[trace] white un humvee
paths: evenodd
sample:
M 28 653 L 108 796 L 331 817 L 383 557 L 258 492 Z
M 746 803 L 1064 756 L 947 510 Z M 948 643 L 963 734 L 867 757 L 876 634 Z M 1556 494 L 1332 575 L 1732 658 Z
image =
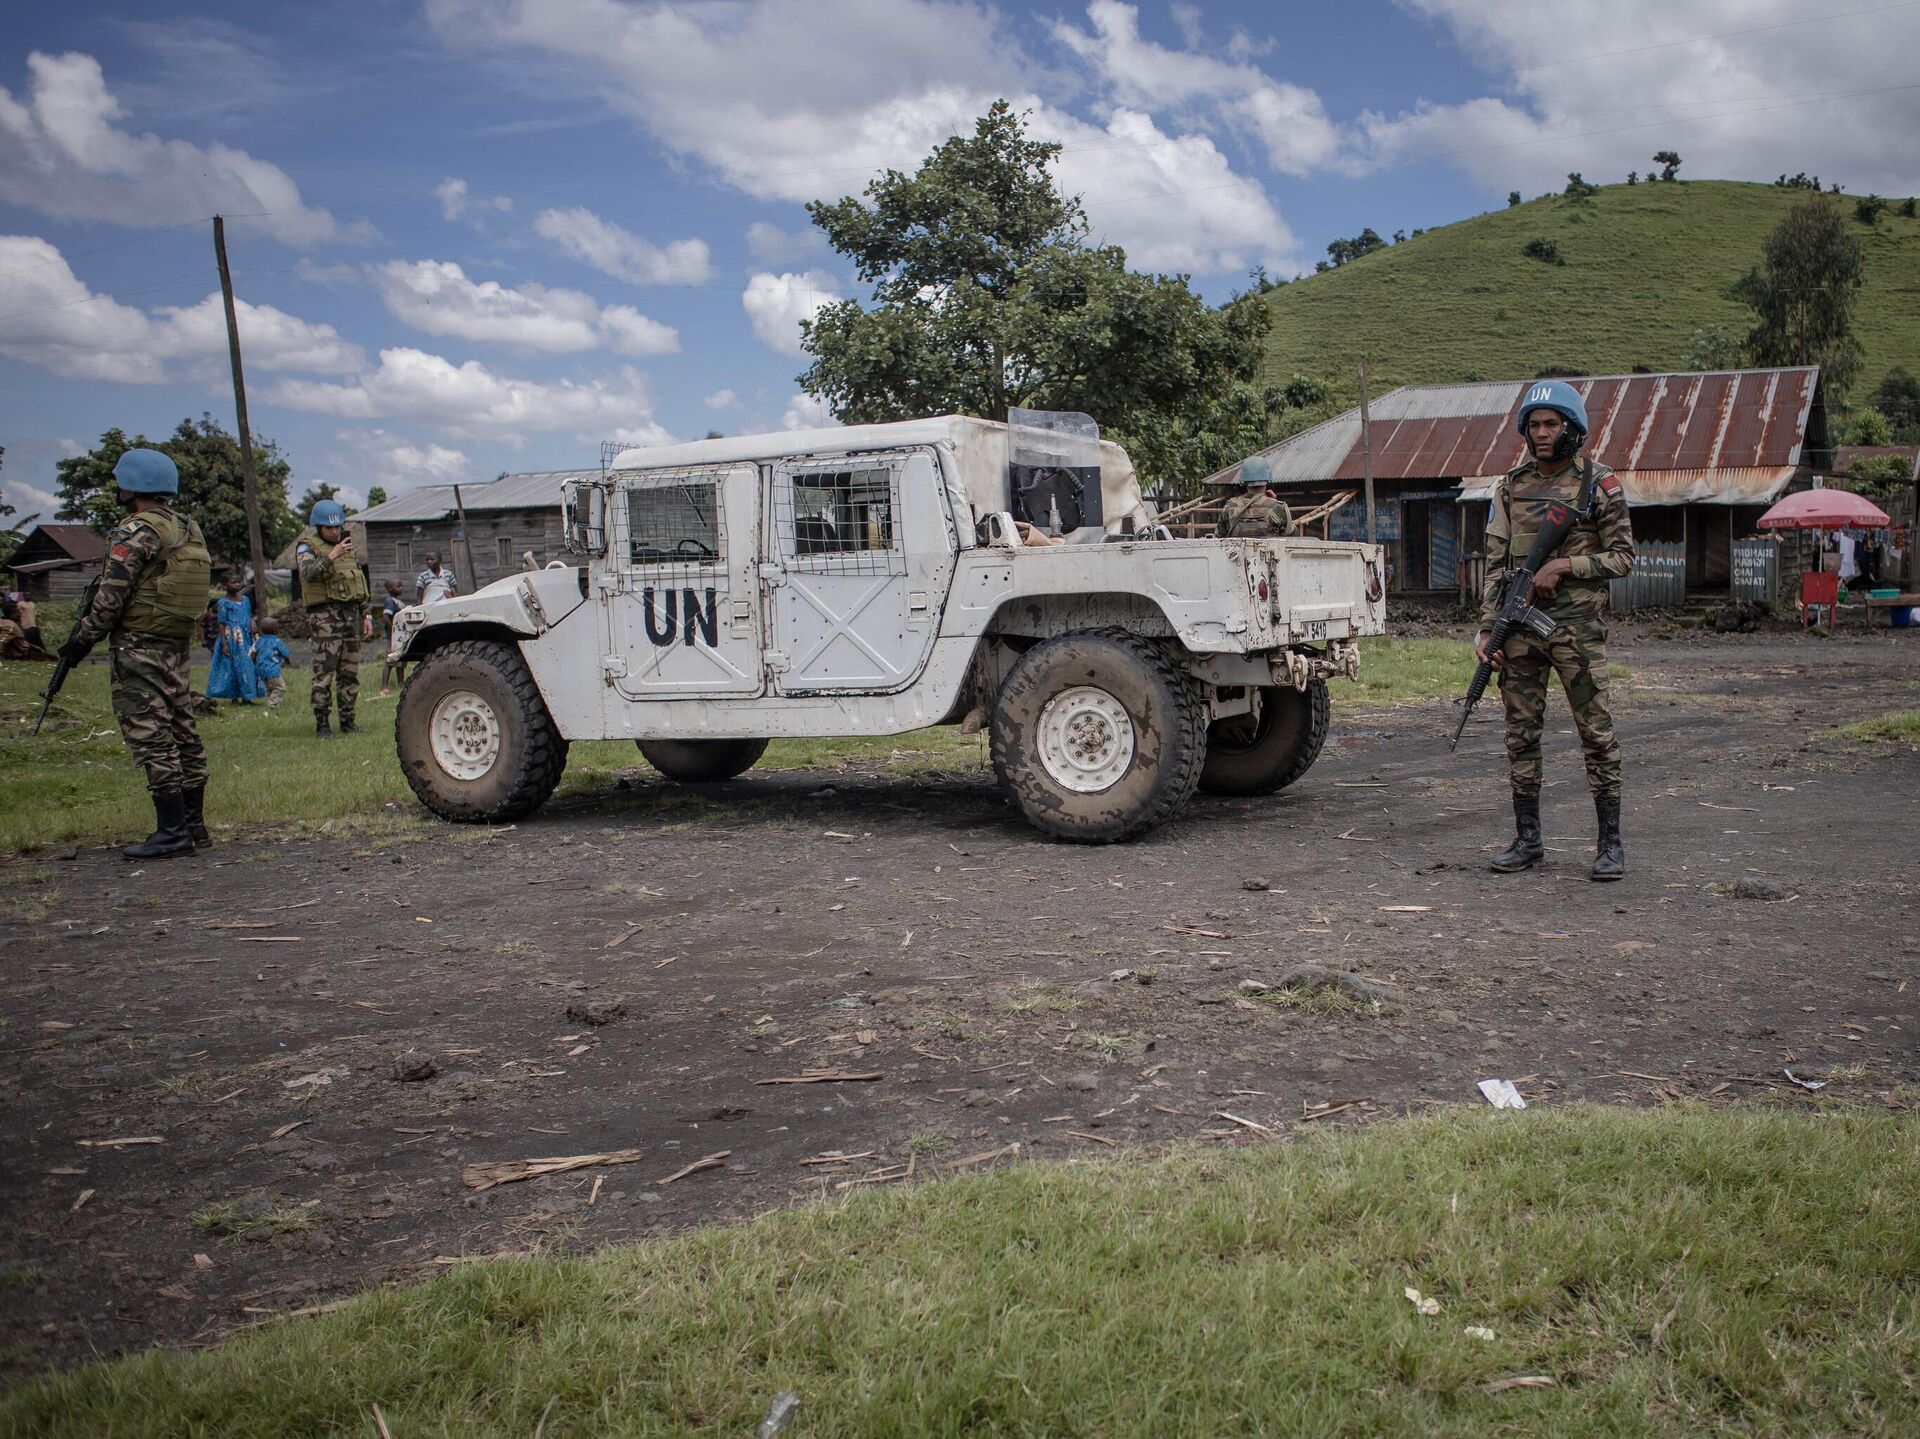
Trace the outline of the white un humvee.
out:
M 1306 539 L 1174 539 L 1158 525 L 1127 455 L 1082 417 L 1015 411 L 1011 426 L 962 416 L 722 439 L 614 454 L 597 482 L 569 484 L 563 498 L 569 549 L 584 560 L 502 579 L 473 594 L 399 613 L 390 658 L 415 663 L 397 711 L 396 741 L 407 780 L 426 807 L 450 821 L 503 821 L 537 809 L 557 785 L 571 740 L 629 738 L 666 777 L 694 783 L 727 780 L 752 767 L 772 737 L 897 734 L 936 724 L 985 725 L 999 781 L 1032 824 L 1064 840 L 1126 840 L 1168 819 L 1197 788 L 1229 795 L 1266 795 L 1300 778 L 1322 749 L 1329 718 L 1326 677 L 1358 675 L 1357 637 L 1384 630 L 1381 557 L 1377 546 Z

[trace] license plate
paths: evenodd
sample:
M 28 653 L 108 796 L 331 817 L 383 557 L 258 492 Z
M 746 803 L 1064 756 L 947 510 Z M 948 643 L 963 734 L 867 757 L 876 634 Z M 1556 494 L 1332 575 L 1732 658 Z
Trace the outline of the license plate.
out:
M 1323 620 L 1302 622 L 1299 627 L 1302 638 L 1308 640 L 1324 640 L 1327 636 L 1327 622 Z

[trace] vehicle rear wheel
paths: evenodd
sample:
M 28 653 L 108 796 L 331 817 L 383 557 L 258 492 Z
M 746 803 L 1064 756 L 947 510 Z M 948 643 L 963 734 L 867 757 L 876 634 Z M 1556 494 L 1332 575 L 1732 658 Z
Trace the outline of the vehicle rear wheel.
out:
M 1017 661 L 997 695 L 991 725 L 991 755 L 1000 782 L 1030 822 L 1050 835 L 1077 842 L 1104 843 L 1130 839 L 1164 822 L 1179 810 L 1195 789 L 1205 755 L 1205 711 L 1195 685 L 1157 647 L 1122 630 L 1095 630 L 1060 636 L 1032 647 Z
M 709 783 L 731 779 L 751 768 L 763 755 L 769 743 L 765 738 L 753 739 L 683 740 L 640 740 L 636 742 L 644 758 L 666 778 L 687 783 Z
M 1237 715 L 1217 721 L 1208 729 L 1206 761 L 1199 780 L 1200 790 L 1213 795 L 1248 797 L 1272 794 L 1298 780 L 1316 760 L 1325 744 L 1330 725 L 1330 701 L 1325 681 L 1316 679 L 1303 692 L 1289 687 L 1262 687 L 1257 691 L 1259 715 Z
M 395 738 L 403 773 L 420 802 L 442 819 L 475 823 L 512 820 L 536 810 L 551 795 L 565 767 L 568 744 L 556 728 L 530 672 L 514 646 L 493 640 L 454 641 L 430 653 L 408 678 L 396 711 Z

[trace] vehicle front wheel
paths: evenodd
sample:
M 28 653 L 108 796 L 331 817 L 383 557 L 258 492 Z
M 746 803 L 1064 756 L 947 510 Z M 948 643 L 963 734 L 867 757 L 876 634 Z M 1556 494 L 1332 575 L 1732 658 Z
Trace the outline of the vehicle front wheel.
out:
M 1205 757 L 1205 712 L 1197 688 L 1157 647 L 1122 630 L 1097 630 L 1063 635 L 1033 646 L 1013 667 L 996 698 L 991 725 L 991 754 L 999 780 L 1030 822 L 1051 835 L 1075 842 L 1104 843 L 1130 839 L 1168 820 L 1190 798 Z
M 396 745 L 404 776 L 421 803 L 442 819 L 473 823 L 509 821 L 533 812 L 551 795 L 565 767 L 568 745 L 557 729 L 530 673 L 514 645 L 488 640 L 453 642 L 435 650 L 416 666 L 401 695 L 395 718 Z
M 1200 790 L 1215 795 L 1244 797 L 1270 795 L 1298 780 L 1316 760 L 1325 743 L 1330 725 L 1330 701 L 1325 681 L 1316 679 L 1303 692 L 1289 687 L 1259 687 L 1255 713 L 1232 716 L 1215 722 L 1208 730 L 1206 761 L 1199 780 Z
M 764 738 L 752 739 L 684 740 L 640 740 L 636 742 L 644 758 L 666 778 L 686 783 L 710 783 L 731 779 L 751 768 L 762 757 L 770 741 Z

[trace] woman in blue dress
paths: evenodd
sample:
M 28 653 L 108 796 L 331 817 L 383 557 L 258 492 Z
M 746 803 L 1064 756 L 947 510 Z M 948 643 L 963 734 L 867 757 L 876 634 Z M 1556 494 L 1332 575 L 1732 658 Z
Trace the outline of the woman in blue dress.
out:
M 252 600 L 243 594 L 244 582 L 240 573 L 230 573 L 225 582 L 226 596 L 216 602 L 215 609 L 219 630 L 214 646 L 206 691 L 209 699 L 226 699 L 248 704 L 264 695 L 265 690 L 249 652 L 253 641 Z

